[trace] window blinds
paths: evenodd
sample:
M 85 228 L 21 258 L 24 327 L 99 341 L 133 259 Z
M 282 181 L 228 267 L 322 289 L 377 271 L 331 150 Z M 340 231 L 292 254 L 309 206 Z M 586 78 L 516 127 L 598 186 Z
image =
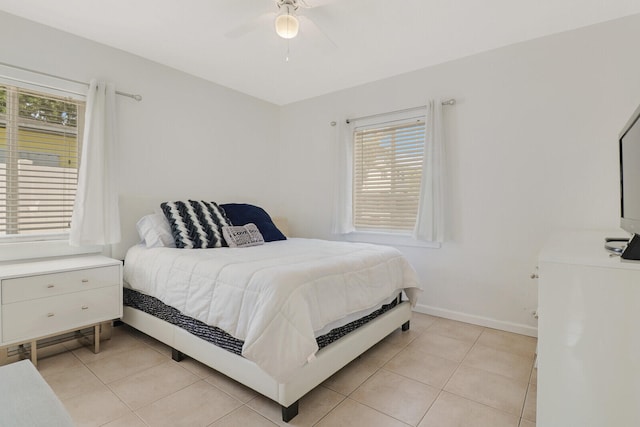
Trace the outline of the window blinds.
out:
M 354 130 L 353 217 L 355 229 L 379 231 L 411 232 L 415 225 L 419 202 L 424 148 L 425 123 L 423 119 L 383 126 L 377 126 Z
M 21 89 L 10 86 L 0 86 L 0 236 L 28 234 L 58 233 L 68 231 L 76 192 L 78 171 L 78 135 L 82 135 L 82 121 L 84 117 L 84 102 Z

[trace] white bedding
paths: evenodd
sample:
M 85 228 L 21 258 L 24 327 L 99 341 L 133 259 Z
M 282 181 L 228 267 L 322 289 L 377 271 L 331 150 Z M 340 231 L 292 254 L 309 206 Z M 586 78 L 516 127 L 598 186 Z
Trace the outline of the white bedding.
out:
M 310 360 L 318 349 L 314 332 L 349 315 L 378 307 L 403 289 L 414 306 L 420 291 L 416 273 L 399 251 L 393 248 L 367 244 L 336 242 L 308 239 L 288 239 L 245 248 L 186 249 L 133 247 L 127 253 L 124 269 L 125 286 L 155 297 L 179 310 L 184 314 L 221 329 L 244 342 L 242 356 L 253 361 L 276 380 L 286 383 L 290 372 Z

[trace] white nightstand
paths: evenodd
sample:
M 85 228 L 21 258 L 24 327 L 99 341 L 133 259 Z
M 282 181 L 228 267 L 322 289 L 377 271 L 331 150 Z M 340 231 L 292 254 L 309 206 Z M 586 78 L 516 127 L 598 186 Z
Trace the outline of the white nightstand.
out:
M 94 351 L 99 352 L 99 333 L 100 323 L 122 317 L 122 262 L 107 257 L 91 255 L 6 263 L 0 263 L 0 348 L 27 343 L 31 343 L 31 359 L 35 366 L 37 362 L 36 340 L 94 326 Z

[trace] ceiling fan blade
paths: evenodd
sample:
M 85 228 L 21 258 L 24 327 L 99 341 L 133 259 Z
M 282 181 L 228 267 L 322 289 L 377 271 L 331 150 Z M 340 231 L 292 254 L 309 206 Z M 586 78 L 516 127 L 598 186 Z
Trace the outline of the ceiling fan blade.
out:
M 254 31 L 266 23 L 275 19 L 276 13 L 270 12 L 262 15 L 250 21 L 240 25 L 228 31 L 224 34 L 226 38 L 234 39 L 241 37 Z
M 307 9 L 321 7 L 335 2 L 338 0 L 297 0 L 298 5 L 302 7 Z
M 300 20 L 300 32 L 304 35 L 309 35 L 309 39 L 315 42 L 322 41 L 325 46 L 333 49 L 337 49 L 337 44 L 328 36 L 326 32 L 321 29 L 315 22 L 306 16 L 298 15 L 298 19 Z

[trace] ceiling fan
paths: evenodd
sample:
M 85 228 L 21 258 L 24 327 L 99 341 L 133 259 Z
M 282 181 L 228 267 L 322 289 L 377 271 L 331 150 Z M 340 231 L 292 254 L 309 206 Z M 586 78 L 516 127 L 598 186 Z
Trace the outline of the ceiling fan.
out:
M 238 38 L 255 30 L 269 22 L 273 23 L 276 34 L 284 39 L 292 39 L 297 36 L 301 27 L 303 28 L 303 32 L 311 34 L 315 33 L 319 33 L 332 47 L 336 47 L 335 43 L 318 26 L 308 15 L 312 14 L 312 10 L 322 7 L 335 1 L 336 0 L 274 0 L 277 7 L 274 11 L 265 13 L 250 21 L 240 25 L 225 33 L 226 38 Z

